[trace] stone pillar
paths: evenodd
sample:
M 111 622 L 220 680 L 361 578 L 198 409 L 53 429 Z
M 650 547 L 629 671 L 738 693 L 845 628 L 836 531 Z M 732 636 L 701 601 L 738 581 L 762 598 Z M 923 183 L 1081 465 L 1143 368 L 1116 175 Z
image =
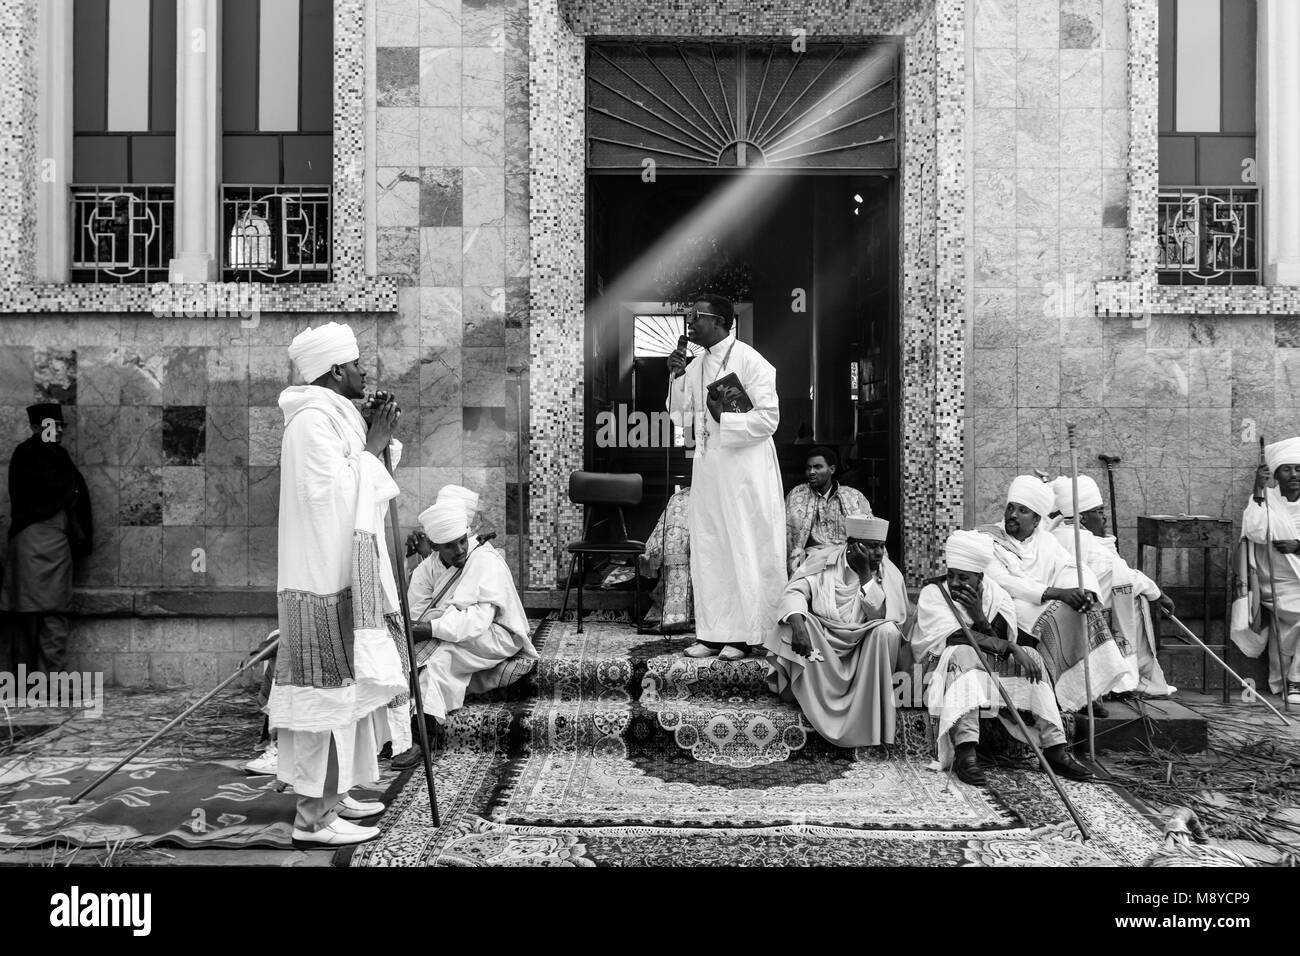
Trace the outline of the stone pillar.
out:
M 38 282 L 63 283 L 68 281 L 70 269 L 69 226 L 69 187 L 72 181 L 72 116 L 73 76 L 72 67 L 73 33 L 72 0 L 45 0 L 37 5 L 37 29 L 36 68 L 39 105 L 37 109 L 37 226 L 35 236 L 34 280 Z
M 37 15 L 36 0 L 14 0 L 0 4 L 0 34 L 5 38 L 0 54 L 0 117 L 4 118 L 0 126 L 0 283 L 12 285 L 31 281 L 34 272 L 37 211 L 37 179 L 40 169 L 37 152 L 37 73 L 36 69 Z
M 218 250 L 218 155 L 220 140 L 220 114 L 217 97 L 220 58 L 219 35 L 219 4 L 213 0 L 182 0 L 178 10 L 175 223 L 176 250 L 169 269 L 170 282 L 212 282 L 217 274 Z
M 1263 191 L 1265 235 L 1265 280 L 1268 285 L 1300 286 L 1300 62 L 1295 55 L 1300 46 L 1300 4 L 1292 0 L 1261 0 L 1258 18 L 1259 44 L 1258 93 L 1258 119 L 1261 183 Z

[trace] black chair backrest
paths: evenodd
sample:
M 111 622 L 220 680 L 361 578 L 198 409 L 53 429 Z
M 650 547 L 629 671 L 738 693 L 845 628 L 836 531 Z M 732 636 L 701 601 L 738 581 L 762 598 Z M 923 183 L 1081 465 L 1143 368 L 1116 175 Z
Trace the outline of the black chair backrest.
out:
M 569 498 L 574 504 L 600 506 L 631 507 L 640 504 L 643 495 L 642 476 L 638 474 L 598 473 L 593 472 L 575 472 L 569 477 Z

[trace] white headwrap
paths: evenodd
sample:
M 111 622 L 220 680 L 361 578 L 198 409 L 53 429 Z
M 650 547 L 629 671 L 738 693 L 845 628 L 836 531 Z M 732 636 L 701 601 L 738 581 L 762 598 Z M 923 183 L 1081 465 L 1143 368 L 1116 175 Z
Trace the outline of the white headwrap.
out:
M 444 500 L 436 503 L 418 516 L 428 538 L 436 545 L 452 543 L 468 535 L 468 521 L 463 504 L 456 500 Z
M 1054 510 L 1055 500 L 1052 487 L 1034 475 L 1019 475 L 1013 481 L 1007 494 L 1007 503 L 1015 502 L 1024 505 L 1041 517 L 1046 517 Z
M 1102 506 L 1104 502 L 1099 487 L 1094 479 L 1086 475 L 1078 475 L 1079 511 L 1086 512 Z M 1055 479 L 1051 484 L 1055 499 L 1055 509 L 1066 517 L 1072 517 L 1074 513 L 1072 487 L 1072 479 L 1068 476 L 1062 476 Z
M 1300 436 L 1267 445 L 1264 450 L 1265 460 L 1270 472 L 1275 472 L 1282 464 L 1300 464 Z
M 455 484 L 444 486 L 438 493 L 435 503 L 451 500 L 460 501 L 463 505 L 468 517 L 472 520 L 478 509 L 480 498 L 478 494 L 467 488 Z
M 335 322 L 329 322 L 324 325 L 304 330 L 293 339 L 288 349 L 289 355 L 302 381 L 309 384 L 330 370 L 332 366 L 345 364 L 359 359 L 359 350 L 355 334 L 349 326 Z
M 845 523 L 847 537 L 867 541 L 886 541 L 889 525 L 887 520 L 865 515 L 846 516 Z
M 994 552 L 993 540 L 991 536 L 975 531 L 958 530 L 951 533 L 945 543 L 945 563 L 948 569 L 975 572 L 983 572 L 993 558 Z

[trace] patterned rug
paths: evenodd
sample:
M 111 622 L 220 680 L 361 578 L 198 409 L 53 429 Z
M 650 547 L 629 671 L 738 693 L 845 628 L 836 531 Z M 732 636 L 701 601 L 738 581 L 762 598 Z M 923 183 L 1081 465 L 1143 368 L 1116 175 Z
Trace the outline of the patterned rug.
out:
M 166 759 L 142 759 L 129 764 L 76 805 L 68 801 L 115 763 L 117 759 L 28 755 L 0 763 L 0 849 L 30 849 L 58 843 L 76 846 L 134 846 L 176 845 L 193 848 L 291 847 L 296 798 L 292 791 L 283 791 L 272 776 L 246 776 L 241 768 L 245 760 L 219 762 Z
M 1123 794 L 1103 784 L 1064 784 L 1095 835 L 1085 844 L 1046 777 L 1022 766 L 991 769 L 988 789 L 970 787 L 930 768 L 934 748 L 928 717 L 920 710 L 900 710 L 897 743 L 889 748 L 838 749 L 822 741 L 795 708 L 766 691 L 767 664 L 754 657 L 733 663 L 690 660 L 680 653 L 694 638 L 638 635 L 624 622 L 588 619 L 580 636 L 573 623 L 551 620 L 540 625 L 535 640 L 542 658 L 523 695 L 471 702 L 440 730 L 435 771 L 442 826 L 433 828 L 422 771 L 395 782 L 377 840 L 338 852 L 336 863 L 357 866 L 504 865 L 626 866 L 631 865 L 1136 865 L 1158 845 L 1159 833 Z

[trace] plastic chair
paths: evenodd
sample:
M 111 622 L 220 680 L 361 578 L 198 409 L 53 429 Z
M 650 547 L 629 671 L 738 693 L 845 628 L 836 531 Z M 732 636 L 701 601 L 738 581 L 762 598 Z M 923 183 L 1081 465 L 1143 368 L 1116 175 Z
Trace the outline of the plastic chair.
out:
M 575 472 L 570 475 L 568 495 L 571 501 L 584 506 L 585 514 L 582 540 L 570 542 L 567 548 L 571 558 L 560 615 L 562 620 L 566 610 L 576 564 L 578 573 L 577 596 L 577 632 L 582 634 L 583 593 L 587 556 L 643 555 L 645 550 L 644 542 L 629 539 L 623 509 L 638 505 L 642 499 L 642 477 L 637 474 Z M 640 589 L 639 562 L 634 561 L 634 615 L 638 635 L 643 633 L 640 610 Z M 603 526 L 609 531 L 610 518 L 615 518 L 614 535 L 594 536 Z M 599 513 L 607 515 L 596 520 Z

